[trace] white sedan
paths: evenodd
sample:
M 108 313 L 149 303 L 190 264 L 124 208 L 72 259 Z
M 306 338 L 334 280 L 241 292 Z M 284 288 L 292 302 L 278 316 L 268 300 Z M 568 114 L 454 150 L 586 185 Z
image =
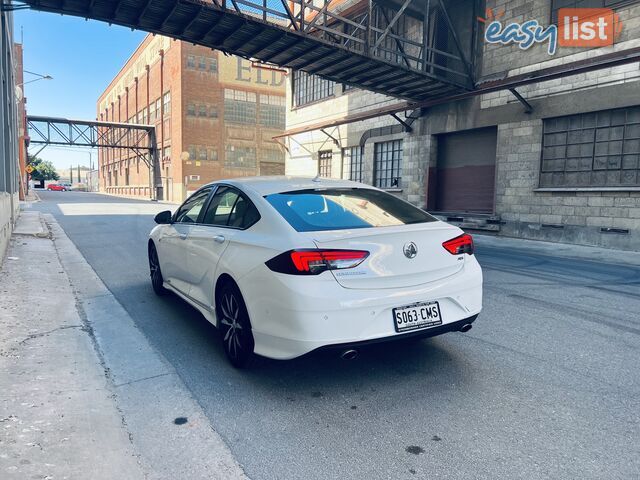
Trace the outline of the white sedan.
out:
M 277 359 L 291 359 L 323 347 L 338 347 L 345 358 L 354 357 L 363 344 L 413 337 L 429 337 L 452 331 L 468 331 L 482 308 L 482 271 L 473 254 L 472 236 L 379 189 L 350 181 L 288 177 L 250 177 L 207 184 L 188 198 L 173 214 L 166 210 L 155 217 L 157 225 L 150 233 L 148 249 L 152 286 L 160 296 L 171 291 L 192 305 L 220 330 L 223 346 L 232 365 L 243 368 L 254 354 Z

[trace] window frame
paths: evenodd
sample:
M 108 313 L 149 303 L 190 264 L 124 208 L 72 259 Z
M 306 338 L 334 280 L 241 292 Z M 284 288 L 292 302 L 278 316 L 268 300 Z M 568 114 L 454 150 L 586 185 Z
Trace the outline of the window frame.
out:
M 360 145 L 343 148 L 342 154 L 343 156 L 343 167 L 344 165 L 344 160 L 348 157 L 349 161 L 348 180 L 363 183 L 364 181 L 364 148 Z M 354 152 L 358 152 L 355 156 L 358 160 L 354 162 Z M 354 178 L 354 174 L 357 174 L 357 178 Z M 342 174 L 344 176 L 344 166 Z M 357 167 L 355 170 L 353 166 Z
M 256 224 L 262 217 L 260 211 L 255 204 L 242 190 L 235 186 L 224 183 L 217 184 L 212 184 L 213 189 L 208 198 L 202 214 L 203 216 L 198 220 L 200 221 L 199 225 L 214 228 L 224 228 L 242 231 L 247 230 Z M 231 217 L 231 213 L 237 202 L 238 198 L 242 197 L 249 205 L 253 206 L 258 214 L 258 217 L 249 225 L 242 227 L 236 227 L 228 225 L 218 225 L 203 223 L 204 217 L 208 211 L 211 203 L 215 195 L 222 188 L 228 188 L 236 192 L 239 195 L 231 208 L 227 222 L 228 222 Z
M 318 153 L 318 168 L 317 173 L 320 177 L 327 178 L 331 178 L 332 173 L 333 151 L 331 150 L 319 150 Z
M 212 185 L 205 185 L 199 189 L 187 198 L 176 210 L 172 216 L 171 220 L 171 224 L 176 223 L 180 224 L 193 225 L 199 225 L 202 218 L 203 213 L 207 208 L 211 198 L 212 194 L 215 190 Z M 185 205 L 196 196 L 206 190 L 209 190 L 208 196 L 204 199 L 203 207 L 200 211 L 196 220 L 196 222 L 181 222 L 177 220 L 179 214 Z
M 300 70 L 293 70 L 291 86 L 292 86 L 292 100 L 294 109 L 303 107 L 324 101 L 335 97 L 336 82 L 322 78 L 316 75 L 309 74 Z M 302 90 L 299 86 L 303 85 Z
M 404 157 L 404 144 L 403 139 L 396 139 L 384 141 L 374 143 L 373 168 L 373 186 L 385 190 L 402 190 L 402 165 Z M 383 159 L 378 157 L 378 148 L 383 145 L 390 145 L 391 149 L 381 153 L 391 154 L 390 158 L 384 159 L 385 162 L 391 162 L 391 168 L 380 169 Z M 380 175 L 380 171 L 391 172 L 391 175 L 388 179 L 385 175 L 384 180 L 389 180 L 390 186 L 383 186 Z M 392 184 L 394 178 L 398 179 L 397 186 Z M 400 152 L 399 158 L 394 158 L 395 152 Z M 395 148 L 395 144 L 399 144 L 399 148 Z M 394 170 L 397 175 L 394 176 Z
M 632 189 L 640 187 L 640 106 L 635 106 L 609 109 L 563 116 L 543 118 L 540 158 L 538 169 L 537 189 Z M 625 182 L 625 172 L 634 172 L 635 178 L 633 182 Z

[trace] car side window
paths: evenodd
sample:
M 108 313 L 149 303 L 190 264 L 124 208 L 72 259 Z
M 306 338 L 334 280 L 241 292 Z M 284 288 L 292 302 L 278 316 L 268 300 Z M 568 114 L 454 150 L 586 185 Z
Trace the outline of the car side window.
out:
M 243 196 L 240 196 L 236 202 L 230 215 L 228 223 L 229 226 L 244 229 L 249 227 L 255 223 L 260 217 L 260 216 L 255 206 L 247 199 Z
M 178 223 L 196 223 L 200 213 L 210 193 L 211 189 L 207 188 L 196 193 L 185 202 L 180 208 L 176 214 L 174 221 Z
M 237 190 L 230 187 L 221 187 L 212 198 L 204 218 L 203 223 L 208 225 L 227 226 L 238 228 L 247 228 L 259 219 L 259 214 L 253 204 Z

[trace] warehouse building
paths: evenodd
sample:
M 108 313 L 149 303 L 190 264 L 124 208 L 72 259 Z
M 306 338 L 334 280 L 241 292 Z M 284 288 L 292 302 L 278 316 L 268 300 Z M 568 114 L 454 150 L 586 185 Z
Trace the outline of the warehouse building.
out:
M 161 166 L 161 177 L 165 199 L 179 202 L 200 186 L 216 179 L 254 175 L 284 174 L 284 150 L 273 138 L 285 129 L 285 75 L 281 70 L 258 68 L 247 60 L 165 37 L 148 35 L 99 98 L 97 104 L 97 118 L 102 121 L 147 124 L 155 125 Z M 149 168 L 142 156 L 131 150 L 103 148 L 99 152 L 100 189 L 111 194 L 149 198 L 152 194 Z
M 640 68 L 637 61 L 524 84 L 513 91 L 506 89 L 389 115 L 400 99 L 334 82 L 296 70 L 287 79 L 287 131 L 280 139 L 287 145 L 286 172 L 293 175 L 316 175 L 357 180 L 383 188 L 460 226 L 508 236 L 640 250 Z M 546 1 L 463 0 L 445 3 L 463 56 L 468 60 L 477 87 L 540 71 L 578 67 L 605 55 L 621 57 L 640 46 L 640 0 Z M 534 21 L 543 28 L 558 24 L 560 9 L 568 7 L 599 7 L 613 31 L 612 44 L 600 45 L 567 41 L 561 37 L 573 27 L 559 25 L 557 47 L 553 52 L 549 38 L 524 49 L 512 42 L 487 42 L 486 29 L 496 19 L 503 26 Z M 379 45 L 402 55 L 402 39 L 423 34 L 411 21 L 412 8 L 417 13 L 430 3 L 413 1 L 405 8 L 408 14 L 387 31 L 395 33 Z M 434 49 L 452 48 L 450 38 L 439 33 L 443 12 L 428 12 L 433 21 L 429 46 Z M 354 22 L 362 15 L 356 0 L 340 7 L 353 12 Z M 450 78 L 455 74 L 450 67 L 444 75 Z M 439 66 L 452 66 L 449 60 Z

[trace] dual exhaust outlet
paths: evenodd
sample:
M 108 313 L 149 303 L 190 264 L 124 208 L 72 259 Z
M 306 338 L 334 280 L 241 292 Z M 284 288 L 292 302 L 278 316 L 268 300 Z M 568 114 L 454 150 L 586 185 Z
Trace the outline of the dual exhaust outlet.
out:
M 356 359 L 359 353 L 358 350 L 352 349 L 348 349 L 344 351 L 340 354 L 340 358 L 344 360 L 352 360 Z M 458 330 L 461 332 L 467 332 L 472 329 L 472 324 L 468 323 L 469 324 L 465 324 Z

